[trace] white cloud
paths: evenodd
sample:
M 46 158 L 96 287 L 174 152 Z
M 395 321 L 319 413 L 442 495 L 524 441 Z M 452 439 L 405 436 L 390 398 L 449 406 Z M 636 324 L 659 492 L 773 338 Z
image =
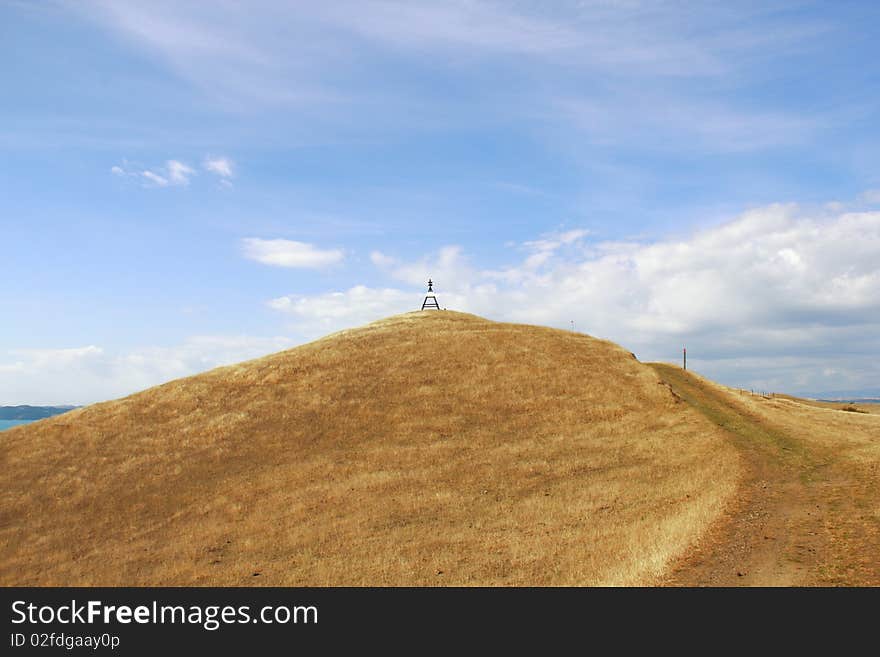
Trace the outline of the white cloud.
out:
M 271 239 L 247 238 L 242 240 L 243 249 L 245 257 L 267 265 L 296 268 L 318 268 L 342 262 L 345 253 L 338 249 L 330 249 L 322 250 L 311 244 L 302 242 L 283 239 Z
M 23 372 L 27 370 L 26 363 L 39 368 L 50 366 L 65 366 L 79 361 L 101 357 L 104 353 L 103 349 L 92 345 L 86 347 L 58 349 L 19 349 L 9 350 L 8 354 L 18 359 L 13 363 L 0 364 L 0 371 L 12 371 Z
M 731 385 L 789 392 L 876 388 L 880 369 L 880 212 L 854 212 L 813 218 L 794 205 L 774 205 L 747 212 L 730 222 L 678 239 L 653 242 L 596 242 L 575 249 L 549 248 L 556 243 L 578 244 L 585 236 L 569 232 L 525 242 L 523 260 L 505 269 L 478 269 L 470 265 L 461 248 L 452 245 L 409 263 L 375 251 L 370 259 L 390 277 L 404 283 L 401 287 L 359 287 L 313 295 L 283 295 L 266 303 L 291 321 L 291 337 L 196 337 L 174 347 L 146 347 L 115 354 L 95 345 L 69 349 L 15 350 L 0 358 L 0 399 L 4 403 L 81 403 L 116 397 L 174 378 L 271 352 L 335 331 L 421 307 L 427 276 L 433 276 L 440 306 L 502 320 L 570 328 L 614 341 L 634 351 L 643 360 L 678 360 L 683 345 L 688 346 L 689 364 L 698 372 Z M 535 253 L 549 253 L 539 270 L 528 263 Z M 257 254 L 272 257 L 272 250 L 257 249 Z M 308 244 L 303 252 L 318 251 Z
M 164 167 L 146 168 L 133 165 L 126 161 L 121 165 L 114 165 L 110 170 L 113 175 L 124 178 L 131 178 L 140 182 L 143 186 L 150 187 L 189 186 L 190 178 L 196 173 L 194 169 L 184 163 L 177 160 L 167 160 Z
M 635 351 L 643 359 L 676 359 L 685 343 L 698 370 L 733 383 L 775 382 L 776 389 L 821 389 L 871 387 L 880 375 L 880 238 L 880 211 L 811 217 L 792 204 L 757 208 L 726 224 L 700 231 L 684 239 L 653 242 L 599 242 L 568 250 L 559 248 L 563 243 L 576 244 L 586 236 L 578 230 L 523 243 L 527 254 L 519 264 L 499 270 L 479 270 L 469 265 L 460 247 L 448 247 L 411 263 L 375 251 L 370 260 L 392 278 L 407 283 L 407 288 L 374 290 L 363 288 L 314 296 L 282 297 L 269 303 L 273 308 L 293 314 L 310 326 L 330 330 L 345 328 L 354 322 L 419 308 L 428 276 L 434 278 L 440 305 L 497 319 L 569 328 L 572 320 L 578 330 L 613 340 Z M 830 367 L 840 373 L 835 377 L 819 376 Z
M 166 169 L 168 173 L 168 178 L 171 184 L 185 186 L 189 184 L 191 176 L 195 175 L 195 170 L 182 162 L 175 160 L 170 160 L 166 162 Z
M 217 366 L 234 363 L 268 354 L 293 346 L 294 340 L 287 337 L 213 336 L 195 336 L 178 345 L 169 347 L 144 347 L 125 352 L 110 352 L 94 345 L 79 348 L 10 350 L 5 359 L 0 356 L 0 403 L 9 405 L 22 404 L 81 404 L 115 398 L 173 379 L 197 373 Z
M 415 295 L 401 290 L 385 288 L 376 289 L 363 286 L 356 286 L 348 290 L 311 296 L 291 295 L 270 300 L 268 304 L 271 308 L 291 316 L 296 320 L 292 327 L 298 334 L 312 338 L 340 329 L 353 327 L 391 315 L 417 309 Z
M 203 165 L 204 169 L 221 177 L 222 178 L 232 178 L 234 174 L 234 164 L 230 158 L 224 157 L 209 157 L 204 158 Z
M 168 179 L 152 171 L 148 170 L 143 170 L 140 174 L 144 179 L 156 186 L 163 187 L 168 186 L 169 182 Z

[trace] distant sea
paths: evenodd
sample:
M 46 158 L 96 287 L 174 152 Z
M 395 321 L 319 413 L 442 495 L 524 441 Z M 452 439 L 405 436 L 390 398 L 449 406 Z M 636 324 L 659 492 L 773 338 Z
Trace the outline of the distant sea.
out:
M 0 420 L 0 431 L 14 427 L 20 425 L 28 424 L 36 420 Z

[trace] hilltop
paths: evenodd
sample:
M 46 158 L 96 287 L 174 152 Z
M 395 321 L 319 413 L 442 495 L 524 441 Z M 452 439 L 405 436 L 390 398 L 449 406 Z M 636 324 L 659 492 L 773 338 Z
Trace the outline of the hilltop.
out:
M 466 314 L 444 311 L 406 313 L 273 355 L 175 381 L 117 400 L 85 407 L 0 434 L 2 498 L 0 581 L 3 585 L 469 585 L 656 584 L 695 546 L 730 506 L 743 471 L 742 459 L 717 425 L 679 398 L 654 370 L 617 345 L 568 331 L 493 322 Z

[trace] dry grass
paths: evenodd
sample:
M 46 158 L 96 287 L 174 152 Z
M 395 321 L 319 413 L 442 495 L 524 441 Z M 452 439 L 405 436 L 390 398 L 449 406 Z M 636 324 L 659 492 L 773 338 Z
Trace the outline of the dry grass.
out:
M 721 386 L 689 372 L 688 376 L 723 402 L 725 414 L 738 416 L 742 421 L 730 421 L 722 417 L 720 421 L 739 434 L 739 439 L 761 450 L 765 472 L 773 460 L 777 462 L 775 478 L 761 484 L 778 489 L 785 484 L 785 477 L 795 477 L 800 483 L 788 489 L 796 494 L 778 496 L 776 504 L 783 517 L 777 532 L 765 528 L 764 533 L 787 536 L 788 549 L 778 548 L 777 561 L 800 564 L 803 568 L 801 584 L 880 586 L 880 488 L 876 485 L 880 474 L 880 415 L 871 412 L 871 404 L 858 405 L 867 412 L 848 412 L 838 403 L 824 403 L 778 395 L 771 398 L 754 396 Z M 743 431 L 736 425 L 751 426 L 751 430 Z M 775 584 L 772 578 L 756 583 Z
M 650 584 L 706 531 L 735 492 L 741 461 L 716 426 L 675 398 L 654 372 L 618 346 L 568 331 L 497 323 L 454 312 L 419 312 L 398 316 L 261 359 L 175 381 L 120 400 L 99 404 L 0 434 L 0 582 L 4 585 L 541 585 Z
M 810 399 L 806 399 L 778 393 L 774 393 L 774 398 L 781 399 L 787 399 L 803 405 L 828 409 L 862 413 L 880 415 L 880 403 L 850 403 L 821 401 Z
M 844 459 L 854 463 L 870 464 L 880 464 L 880 408 L 875 404 L 854 404 L 855 412 L 838 402 L 823 402 L 784 395 L 775 395 L 771 398 L 742 394 L 739 390 L 725 387 L 696 375 L 705 385 L 710 386 L 726 395 L 730 404 L 735 405 L 771 423 L 797 440 L 818 459 L 826 461 Z

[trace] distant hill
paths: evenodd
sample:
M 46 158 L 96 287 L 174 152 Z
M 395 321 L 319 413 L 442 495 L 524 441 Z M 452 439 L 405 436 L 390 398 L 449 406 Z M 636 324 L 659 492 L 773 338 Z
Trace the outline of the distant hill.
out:
M 868 389 L 813 392 L 801 393 L 797 396 L 823 401 L 876 403 L 880 401 L 880 388 Z
M 654 370 L 615 344 L 570 331 L 495 322 L 453 311 L 422 311 L 396 316 L 263 358 L 218 369 L 3 432 L 0 441 L 0 585 L 482 585 L 653 584 L 722 515 L 736 489 L 741 460 L 720 429 L 675 396 Z
M 77 407 L 73 406 L 38 406 L 20 405 L 18 406 L 0 406 L 0 420 L 37 420 L 47 418 L 67 412 Z

